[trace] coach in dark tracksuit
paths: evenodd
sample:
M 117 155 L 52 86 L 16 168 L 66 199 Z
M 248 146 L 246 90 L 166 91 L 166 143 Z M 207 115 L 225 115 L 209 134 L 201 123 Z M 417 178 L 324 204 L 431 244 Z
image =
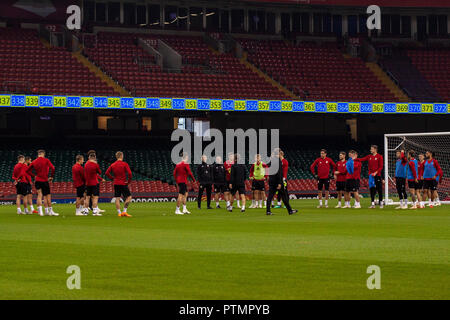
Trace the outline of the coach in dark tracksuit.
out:
M 239 192 L 241 203 L 241 212 L 245 212 L 246 196 L 245 191 L 246 169 L 245 164 L 239 163 L 240 157 L 239 153 L 234 156 L 235 162 L 231 167 L 230 180 L 230 184 L 229 189 L 230 187 L 232 198 L 231 196 L 230 206 L 227 208 L 231 213 L 233 205 L 233 200 L 236 192 Z
M 207 208 L 212 209 L 210 205 L 211 201 L 211 193 L 213 181 L 213 166 L 206 163 L 207 158 L 204 154 L 202 157 L 202 162 L 197 168 L 197 179 L 199 182 L 199 189 L 197 201 L 199 210 L 201 207 L 201 200 L 203 195 L 203 191 L 206 190 L 207 200 Z
M 214 189 L 216 205 L 216 208 L 220 208 L 219 202 L 220 194 L 220 193 L 224 194 L 227 190 L 226 172 L 223 162 L 222 164 L 222 159 L 220 156 L 216 156 L 216 161 L 213 165 L 213 177 Z
M 270 167 L 271 167 L 278 162 L 278 167 L 276 172 L 271 172 L 276 170 L 273 168 L 269 168 L 269 193 L 267 198 L 266 209 L 266 215 L 272 215 L 271 211 L 271 203 L 273 198 L 277 191 L 281 198 L 290 215 L 297 212 L 297 210 L 291 208 L 287 191 L 284 186 L 283 180 L 282 163 L 281 159 L 279 157 L 279 150 L 275 150 L 270 160 Z

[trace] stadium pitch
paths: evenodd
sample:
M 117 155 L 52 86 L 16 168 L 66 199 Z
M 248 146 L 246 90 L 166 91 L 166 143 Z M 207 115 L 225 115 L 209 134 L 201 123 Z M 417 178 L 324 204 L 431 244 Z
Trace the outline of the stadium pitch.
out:
M 192 213 L 188 216 L 174 216 L 174 203 L 131 204 L 130 209 L 133 218 L 118 218 L 112 204 L 101 205 L 108 212 L 102 217 L 75 217 L 73 205 L 56 205 L 60 217 L 18 216 L 13 206 L 0 206 L 0 238 L 2 245 L 0 256 L 0 299 L 450 299 L 450 224 L 449 207 L 445 206 L 418 210 L 368 209 L 368 201 L 363 201 L 363 209 L 316 209 L 316 200 L 298 200 L 292 202 L 294 208 L 299 208 L 301 212 L 289 217 L 285 209 L 273 209 L 274 216 L 265 216 L 263 209 L 249 209 L 243 214 L 238 209 L 231 213 L 224 209 L 198 210 L 187 204 Z M 69 275 L 65 272 L 70 265 L 79 266 L 81 274 L 81 289 L 69 290 L 66 284 Z M 367 288 L 367 268 L 372 265 L 380 266 L 381 290 Z

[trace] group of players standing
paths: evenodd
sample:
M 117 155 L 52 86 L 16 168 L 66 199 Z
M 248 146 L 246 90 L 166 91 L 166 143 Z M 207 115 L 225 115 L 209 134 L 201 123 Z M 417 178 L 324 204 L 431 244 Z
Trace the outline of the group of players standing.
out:
M 36 213 L 40 215 L 58 216 L 59 214 L 53 211 L 51 197 L 50 182 L 52 182 L 55 172 L 55 168 L 49 159 L 45 157 L 46 154 L 44 150 L 38 150 L 38 157 L 32 162 L 30 157 L 26 157 L 22 155 L 17 156 L 18 161 L 13 170 L 13 178 L 17 195 L 16 202 L 18 214 L 29 214 Z M 88 215 L 91 209 L 93 216 L 101 216 L 104 210 L 99 209 L 98 202 L 100 191 L 100 182 L 105 181 L 101 176 L 101 170 L 98 164 L 95 150 L 90 150 L 87 154 L 88 159 L 85 164 L 85 159 L 83 155 L 77 155 L 72 170 L 73 185 L 76 190 L 76 208 L 75 215 L 80 216 L 84 216 Z M 129 204 L 132 199 L 128 186 L 132 178 L 132 173 L 128 164 L 123 160 L 124 156 L 123 152 L 119 151 L 116 154 L 116 160 L 107 170 L 105 174 L 109 179 L 113 180 L 115 201 L 117 212 L 120 217 L 131 217 L 127 212 Z M 37 210 L 34 209 L 32 202 L 32 177 L 35 177 L 35 187 L 37 194 Z M 124 205 L 122 211 L 120 200 L 122 196 L 124 200 Z M 21 204 L 23 201 L 24 211 L 21 210 Z
M 360 185 L 362 162 L 367 161 L 369 177 L 368 181 L 371 200 L 370 208 L 376 208 L 376 203 L 382 209 L 384 205 L 383 196 L 383 186 L 385 182 L 381 175 L 384 163 L 383 156 L 378 153 L 378 146 L 372 145 L 370 149 L 370 154 L 362 158 L 358 158 L 358 153 L 354 150 L 348 151 L 348 161 L 346 157 L 346 152 L 342 151 L 339 155 L 339 160 L 336 164 L 331 158 L 327 157 L 327 151 L 322 149 L 319 156 L 309 168 L 318 180 L 318 195 L 319 203 L 318 208 L 328 208 L 330 177 L 334 177 L 336 181 L 336 189 L 338 196 L 338 203 L 336 208 L 351 208 L 350 200 L 353 194 L 355 201 L 353 208 L 361 208 L 359 191 Z M 419 161 L 415 157 L 415 150 L 409 150 L 407 157 L 404 150 L 398 150 L 396 154 L 395 182 L 400 201 L 400 205 L 395 209 L 408 209 L 408 196 L 406 190 L 407 181 L 413 203 L 411 209 L 424 208 L 427 197 L 431 208 L 434 205 L 440 205 L 437 189 L 437 184 L 442 181 L 443 172 L 437 161 L 433 156 L 433 152 L 429 151 L 419 155 Z M 378 203 L 374 202 L 377 194 L 379 198 Z M 325 200 L 323 203 L 323 191 L 325 191 Z M 342 207 L 342 198 L 346 201 Z
M 330 181 L 331 177 L 335 178 L 338 201 L 336 208 L 351 208 L 351 196 L 355 199 L 353 208 L 361 208 L 359 191 L 360 185 L 362 162 L 368 161 L 369 185 L 371 200 L 371 208 L 376 208 L 376 204 L 383 209 L 383 180 L 381 175 L 384 161 L 375 144 L 370 147 L 370 154 L 360 159 L 356 150 L 350 150 L 346 160 L 346 152 L 340 152 L 339 161 L 335 163 L 328 155 L 325 149 L 320 150 L 320 157 L 316 159 L 309 168 L 318 180 L 318 208 L 328 208 Z M 423 208 L 428 197 L 429 206 L 440 205 L 437 189 L 438 183 L 442 182 L 443 172 L 432 151 L 420 154 L 416 160 L 414 150 L 409 150 L 406 156 L 404 150 L 396 151 L 395 183 L 401 204 L 395 209 L 408 209 L 407 183 L 411 194 L 412 202 L 412 209 Z M 246 166 L 241 163 L 239 154 L 230 153 L 224 164 L 220 156 L 216 157 L 214 164 L 208 164 L 206 155 L 202 155 L 202 163 L 196 168 L 199 185 L 197 204 L 200 210 L 203 193 L 206 191 L 207 209 L 211 209 L 212 190 L 215 194 L 216 208 L 220 208 L 219 202 L 220 194 L 224 196 L 227 210 L 232 212 L 234 199 L 243 213 L 246 208 Z M 13 170 L 13 178 L 17 194 L 16 202 L 18 214 L 33 214 L 59 216 L 52 208 L 50 185 L 55 173 L 55 167 L 45 155 L 45 150 L 38 150 L 38 156 L 34 161 L 22 155 L 18 155 L 18 161 Z M 261 161 L 261 156 L 257 154 L 250 170 L 249 178 L 252 182 L 252 203 L 250 208 L 266 208 L 266 215 L 272 215 L 271 207 L 280 208 L 282 202 L 290 215 L 298 211 L 290 207 L 287 186 L 288 161 L 284 157 L 284 151 L 275 148 L 270 160 L 271 164 L 278 162 L 278 170 L 269 174 L 269 166 Z M 93 216 L 101 216 L 102 210 L 98 208 L 98 202 L 102 177 L 95 150 L 87 152 L 88 161 L 84 164 L 85 160 L 83 155 L 77 155 L 72 170 L 73 183 L 76 190 L 76 216 L 88 215 L 91 208 Z M 115 202 L 118 215 L 122 217 L 130 217 L 127 210 L 132 198 L 128 186 L 132 178 L 132 173 L 128 164 L 123 160 L 124 154 L 119 150 L 116 155 L 116 161 L 106 170 L 106 176 L 113 180 Z M 187 180 L 196 181 L 188 163 L 188 155 L 183 153 L 182 160 L 176 166 L 173 173 L 178 189 L 177 205 L 175 214 L 190 214 L 185 205 L 188 195 Z M 35 177 L 35 188 L 37 192 L 37 210 L 33 207 L 32 194 L 32 177 Z M 272 200 L 278 193 L 278 205 L 272 206 Z M 265 181 L 268 181 L 269 191 L 266 198 Z M 123 196 L 124 202 L 122 211 L 120 200 Z M 379 198 L 378 204 L 374 201 L 377 194 Z M 24 211 L 20 210 L 23 201 Z
M 197 168 L 197 174 L 199 185 L 199 191 L 197 197 L 197 203 L 199 210 L 201 207 L 201 202 L 203 194 L 206 190 L 207 204 L 207 209 L 212 209 L 211 204 L 212 192 L 214 189 L 215 196 L 216 208 L 220 208 L 219 202 L 220 194 L 222 194 L 226 202 L 226 207 L 228 211 L 232 212 L 234 200 L 237 199 L 237 206 L 241 209 L 241 213 L 246 211 L 246 197 L 245 182 L 247 178 L 246 167 L 240 160 L 240 154 L 229 153 L 227 161 L 223 164 L 221 156 L 217 156 L 214 164 L 208 164 L 206 155 L 202 155 L 202 162 Z M 263 163 L 260 155 L 255 155 L 255 160 L 251 167 L 249 177 L 252 182 L 252 188 L 253 198 L 250 208 L 266 208 L 266 215 L 272 215 L 271 208 L 272 201 L 275 195 L 278 194 L 278 205 L 274 207 L 281 207 L 281 200 L 289 214 L 297 213 L 297 209 L 292 209 L 289 203 L 289 199 L 287 189 L 287 181 L 288 163 L 284 156 L 283 150 L 275 149 L 270 159 L 269 164 L 277 163 L 278 170 L 272 170 L 275 172 L 270 172 L 268 164 Z M 175 213 L 179 215 L 191 213 L 186 209 L 186 200 L 188 195 L 187 182 L 189 178 L 194 182 L 196 181 L 188 163 L 188 155 L 184 153 L 182 159 L 176 166 L 173 173 L 174 178 L 177 184 L 179 193 Z M 269 190 L 267 198 L 265 191 L 265 181 L 268 181 Z

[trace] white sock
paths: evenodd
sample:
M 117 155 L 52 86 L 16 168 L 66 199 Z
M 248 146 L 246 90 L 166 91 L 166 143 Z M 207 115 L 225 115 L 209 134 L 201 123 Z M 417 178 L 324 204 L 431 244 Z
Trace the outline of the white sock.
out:
M 228 207 L 230 206 L 230 201 L 226 201 L 227 208 Z
M 183 211 L 186 211 L 187 210 L 186 205 L 183 205 Z
M 245 210 L 245 206 L 244 204 L 241 208 L 241 209 Z
M 325 200 L 325 204 L 327 207 L 328 204 L 328 200 Z
M 373 201 L 371 203 L 373 207 L 375 204 L 375 202 Z
M 52 208 L 53 207 L 49 207 L 49 212 L 54 212 Z
M 31 211 L 34 211 L 34 208 L 32 204 L 30 206 Z
M 17 208 L 17 212 L 18 214 L 22 213 L 21 208 Z
M 118 214 L 121 214 L 122 213 L 120 209 L 117 209 Z
M 42 206 L 38 206 L 37 208 L 39 213 L 42 213 Z
M 49 208 L 45 208 L 45 213 L 48 214 L 49 212 Z
M 239 208 L 240 204 L 240 200 L 237 200 L 237 205 Z
M 24 209 L 25 213 L 27 213 L 28 215 L 29 211 L 28 208 L 26 208 Z
M 219 201 L 216 201 L 216 206 L 219 206 Z
M 259 200 L 259 205 L 262 206 L 262 200 Z
M 278 201 L 277 204 L 279 206 L 281 206 L 281 201 Z
M 319 200 L 319 205 L 322 205 L 323 204 L 322 200 Z
M 127 211 L 127 207 L 124 207 L 123 211 L 126 213 Z

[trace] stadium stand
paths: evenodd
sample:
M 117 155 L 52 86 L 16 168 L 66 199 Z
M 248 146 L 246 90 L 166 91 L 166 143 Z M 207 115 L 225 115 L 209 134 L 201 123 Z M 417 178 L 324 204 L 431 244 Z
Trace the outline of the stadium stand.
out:
M 47 48 L 39 39 L 37 31 L 25 29 L 4 28 L 0 28 L 0 73 L 0 90 L 9 92 L 26 93 L 52 94 L 71 95 L 116 95 L 115 91 L 79 62 L 64 48 Z
M 301 98 L 308 100 L 345 101 L 396 101 L 395 96 L 377 79 L 360 58 L 345 58 L 335 43 L 325 43 L 321 45 L 307 42 L 296 45 L 280 40 L 261 40 L 239 39 L 239 41 L 248 53 L 248 60 Z
M 103 70 L 136 96 L 157 96 L 211 98 L 233 98 L 290 99 L 285 94 L 250 70 L 236 58 L 229 54 L 215 54 L 203 41 L 201 37 L 193 37 L 161 35 L 145 35 L 100 32 L 94 45 L 85 49 L 86 56 Z M 136 45 L 137 37 L 143 37 L 151 45 L 157 48 L 157 39 L 161 39 L 179 53 L 182 57 L 183 67 L 182 72 L 178 73 L 164 71 L 154 63 L 154 58 Z M 139 61 L 145 61 L 145 65 L 141 65 Z
M 436 89 L 430 85 L 429 81 L 428 81 L 413 63 L 411 59 L 404 50 L 395 53 L 391 56 L 383 58 L 380 62 L 380 64 L 384 70 L 394 78 L 398 82 L 399 86 L 403 88 L 413 100 L 417 101 L 430 102 L 440 101 L 442 100 Z
M 427 49 L 422 49 L 408 50 L 408 55 L 413 63 L 430 84 L 436 89 L 441 99 L 435 101 L 450 101 L 450 49 L 445 48 Z

